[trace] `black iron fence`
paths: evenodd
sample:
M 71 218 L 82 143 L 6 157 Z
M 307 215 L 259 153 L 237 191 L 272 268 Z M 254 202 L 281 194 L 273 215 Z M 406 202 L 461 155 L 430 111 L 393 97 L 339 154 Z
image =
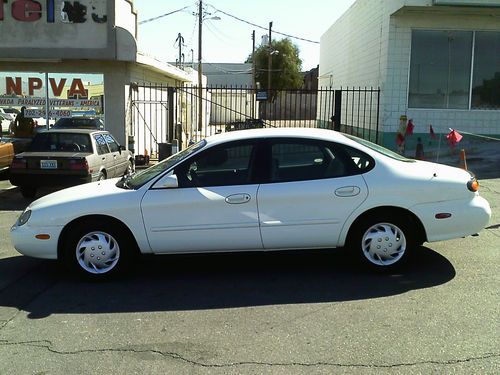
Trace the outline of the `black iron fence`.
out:
M 316 90 L 283 90 L 273 94 L 271 99 L 261 101 L 254 89 L 246 87 L 233 87 L 211 86 L 202 88 L 202 101 L 199 100 L 199 88 L 194 86 L 174 87 L 157 84 L 147 84 L 132 86 L 130 98 L 130 134 L 133 140 L 136 153 L 146 152 L 155 158 L 158 152 L 158 144 L 179 142 L 179 149 L 189 143 L 217 133 L 252 127 L 298 127 L 334 129 L 377 142 L 379 130 L 379 108 L 380 90 L 372 88 L 343 88 L 339 89 L 323 88 Z

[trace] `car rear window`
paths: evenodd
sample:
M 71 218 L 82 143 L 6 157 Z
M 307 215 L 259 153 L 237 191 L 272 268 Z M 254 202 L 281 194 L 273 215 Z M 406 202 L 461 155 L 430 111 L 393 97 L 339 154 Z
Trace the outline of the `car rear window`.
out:
M 27 151 L 34 152 L 92 152 L 92 148 L 89 135 L 87 134 L 59 133 L 38 133 L 34 138 Z
M 60 118 L 54 125 L 55 128 L 82 128 L 101 129 L 102 125 L 98 119 L 86 118 Z

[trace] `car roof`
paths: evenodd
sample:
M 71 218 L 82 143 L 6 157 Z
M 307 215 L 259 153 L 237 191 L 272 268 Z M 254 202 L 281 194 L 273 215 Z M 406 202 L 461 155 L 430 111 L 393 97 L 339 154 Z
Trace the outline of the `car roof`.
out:
M 48 130 L 44 129 L 39 131 L 38 133 L 72 133 L 83 134 L 104 133 L 109 133 L 108 131 L 104 130 L 89 129 L 79 128 L 58 128 L 54 129 L 50 129 Z
M 63 117 L 58 119 L 58 121 L 61 120 L 91 120 L 89 121 L 96 120 L 103 120 L 99 117 L 95 116 L 73 116 L 71 117 Z
M 261 128 L 257 129 L 241 130 L 222 133 L 206 138 L 208 146 L 226 142 L 257 138 L 274 138 L 278 137 L 283 138 L 305 138 L 318 139 L 344 143 L 354 143 L 339 132 L 327 129 L 311 128 Z

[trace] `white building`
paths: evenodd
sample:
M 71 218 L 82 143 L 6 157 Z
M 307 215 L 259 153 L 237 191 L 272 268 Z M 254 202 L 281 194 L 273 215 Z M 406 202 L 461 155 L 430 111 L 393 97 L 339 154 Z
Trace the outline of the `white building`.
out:
M 174 135 L 167 132 L 165 122 L 157 123 L 156 118 L 166 118 L 166 106 L 158 106 L 163 112 L 155 112 L 155 118 L 148 112 L 148 107 L 133 106 L 132 98 L 140 99 L 143 94 L 141 84 L 150 83 L 175 87 L 191 83 L 195 80 L 194 75 L 140 53 L 137 49 L 137 14 L 134 9 L 132 0 L 95 0 L 63 1 L 48 0 L 31 2 L 13 1 L 0 1 L 0 106 L 9 106 L 8 97 L 36 97 L 31 103 L 45 111 L 42 101 L 46 96 L 46 86 L 49 98 L 67 98 L 66 86 L 73 82 L 74 90 L 80 97 L 91 91 L 83 84 L 88 76 L 98 77 L 97 84 L 103 85 L 104 113 L 106 129 L 111 131 L 122 145 L 128 145 L 135 135 L 135 150 L 147 150 L 152 153 L 156 151 L 158 143 L 171 142 Z M 149 98 L 167 98 L 166 90 L 150 86 L 146 88 Z M 68 101 L 64 103 L 78 105 L 73 102 Z
M 448 133 L 450 128 L 483 135 L 500 135 L 500 0 L 357 0 L 346 13 L 321 36 L 320 69 L 320 86 L 345 87 L 372 86 L 381 88 L 379 137 L 387 147 L 395 148 L 395 138 L 402 114 L 413 120 L 415 127 L 414 131 L 425 140 L 431 124 L 436 133 Z

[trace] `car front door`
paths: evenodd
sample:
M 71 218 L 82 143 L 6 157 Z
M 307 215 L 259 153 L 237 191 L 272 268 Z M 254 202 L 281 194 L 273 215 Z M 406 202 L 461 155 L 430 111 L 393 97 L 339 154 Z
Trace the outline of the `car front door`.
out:
M 337 245 L 340 232 L 347 218 L 366 198 L 368 193 L 367 186 L 354 161 L 342 146 L 321 141 L 304 141 L 297 139 L 278 139 L 269 142 L 267 152 L 270 168 L 268 183 L 261 184 L 258 194 L 258 203 L 262 240 L 265 249 L 310 248 L 332 247 Z
M 192 157 L 174 170 L 179 186 L 175 188 L 163 188 L 154 185 L 146 192 L 141 205 L 144 222 L 150 245 L 154 253 L 175 252 L 189 252 L 243 250 L 262 250 L 262 242 L 260 236 L 256 196 L 259 185 L 255 183 L 252 165 L 257 146 L 255 142 L 237 142 L 214 147 Z

